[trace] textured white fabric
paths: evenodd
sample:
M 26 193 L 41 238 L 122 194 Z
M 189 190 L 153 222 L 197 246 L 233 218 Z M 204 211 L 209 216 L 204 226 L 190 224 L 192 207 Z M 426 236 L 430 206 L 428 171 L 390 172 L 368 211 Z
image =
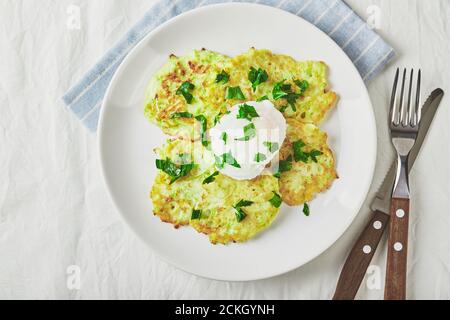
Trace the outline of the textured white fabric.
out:
M 0 0 L 0 284 L 0 298 L 79 299 L 83 298 L 210 299 L 329 299 L 332 295 L 343 262 L 352 244 L 368 219 L 367 203 L 355 222 L 340 240 L 320 257 L 300 269 L 273 279 L 248 283 L 228 283 L 206 280 L 185 273 L 159 260 L 124 224 L 109 199 L 101 178 L 97 149 L 96 135 L 90 133 L 61 105 L 60 96 L 153 4 L 148 0 L 39 0 Z M 413 195 L 410 231 L 409 298 L 450 299 L 450 294 L 450 173 L 447 166 L 450 161 L 450 105 L 446 96 L 411 178 Z M 373 4 L 379 6 L 381 23 L 380 34 L 397 49 L 398 58 L 394 65 L 422 66 L 424 74 L 424 93 L 438 86 L 446 87 L 450 80 L 450 39 L 450 1 L 390 0 L 347 0 L 348 4 L 364 17 L 369 6 Z M 369 85 L 378 123 L 379 149 L 378 162 L 370 199 L 393 158 L 393 152 L 389 145 L 386 122 L 387 104 L 393 73 L 393 65 Z M 375 275 L 367 277 L 369 286 L 376 285 L 377 265 L 381 272 L 380 289 L 368 289 L 364 282 L 358 297 L 364 299 L 382 297 L 385 257 L 384 241 L 373 262 Z M 70 30 L 67 26 L 67 8 L 77 4 L 81 9 L 81 30 Z M 81 289 L 69 290 L 67 284 L 67 267 L 77 264 L 81 269 Z

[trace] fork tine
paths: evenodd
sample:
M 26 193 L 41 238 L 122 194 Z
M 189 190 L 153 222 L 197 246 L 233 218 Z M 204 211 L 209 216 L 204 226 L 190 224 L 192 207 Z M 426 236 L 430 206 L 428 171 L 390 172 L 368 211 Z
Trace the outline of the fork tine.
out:
M 406 68 L 404 68 L 403 75 L 402 83 L 400 100 L 399 107 L 399 124 L 401 123 L 403 126 L 405 122 L 406 124 L 405 115 L 405 109 L 404 96 L 406 77 Z
M 417 82 L 416 89 L 416 96 L 414 112 L 414 123 L 413 125 L 415 126 L 419 124 L 421 119 L 421 113 L 422 111 L 420 107 L 421 89 L 421 69 L 419 69 Z
M 412 91 L 414 74 L 414 69 L 411 69 L 410 76 L 407 105 L 405 108 L 406 115 L 403 123 L 402 124 L 403 126 L 407 126 L 409 125 L 414 126 L 413 122 L 415 121 L 415 111 L 414 106 L 411 102 Z
M 390 108 L 390 115 L 391 123 L 395 125 L 398 125 L 398 123 L 396 123 L 396 119 L 397 111 L 396 113 L 397 99 L 397 90 L 399 75 L 399 68 L 397 68 L 394 81 L 391 97 Z

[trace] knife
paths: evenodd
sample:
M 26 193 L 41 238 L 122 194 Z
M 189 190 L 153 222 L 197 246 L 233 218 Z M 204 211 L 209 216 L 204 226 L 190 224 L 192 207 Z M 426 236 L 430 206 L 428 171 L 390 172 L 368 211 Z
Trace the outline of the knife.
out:
M 394 184 L 396 173 L 396 162 L 394 161 L 369 208 L 373 211 L 372 217 L 366 227 L 353 247 L 344 265 L 339 278 L 335 294 L 332 300 L 353 300 L 355 297 L 380 241 L 389 221 L 390 215 L 390 204 L 392 188 Z M 411 152 L 410 159 L 410 169 L 411 169 L 417 157 L 437 110 L 444 95 L 443 89 L 436 89 L 431 94 L 422 107 L 422 118 L 417 140 L 415 146 Z

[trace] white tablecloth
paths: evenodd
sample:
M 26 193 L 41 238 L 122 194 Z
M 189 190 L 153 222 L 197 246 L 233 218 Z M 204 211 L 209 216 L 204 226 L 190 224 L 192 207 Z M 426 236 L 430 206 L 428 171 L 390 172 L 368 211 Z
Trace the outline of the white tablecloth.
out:
M 137 238 L 123 222 L 110 201 L 102 181 L 98 159 L 96 135 L 90 133 L 61 105 L 60 96 L 155 2 L 147 0 L 64 0 L 54 1 L 0 0 L 0 283 L 0 298 L 79 299 L 96 298 L 193 299 L 329 299 L 332 295 L 340 270 L 349 250 L 368 218 L 367 202 L 352 226 L 336 244 L 314 261 L 291 273 L 268 280 L 246 283 L 226 283 L 202 279 L 183 272 L 163 262 Z M 410 253 L 408 273 L 409 298 L 450 299 L 450 169 L 450 108 L 448 96 L 443 102 L 426 144 L 412 175 L 413 195 L 410 231 Z M 362 16 L 367 16 L 367 9 L 371 4 L 380 7 L 380 32 L 397 50 L 399 57 L 394 64 L 400 66 L 421 66 L 424 73 L 424 93 L 438 86 L 448 89 L 450 79 L 450 1 L 390 0 L 348 0 L 349 4 Z M 393 66 L 370 84 L 369 89 L 377 117 L 379 144 L 378 162 L 370 199 L 393 158 L 386 125 L 387 105 L 394 70 Z M 382 297 L 386 249 L 384 240 L 358 296 L 363 299 Z M 67 28 L 68 10 L 72 4 L 81 7 L 81 30 Z M 80 289 L 73 289 L 73 265 L 80 267 Z

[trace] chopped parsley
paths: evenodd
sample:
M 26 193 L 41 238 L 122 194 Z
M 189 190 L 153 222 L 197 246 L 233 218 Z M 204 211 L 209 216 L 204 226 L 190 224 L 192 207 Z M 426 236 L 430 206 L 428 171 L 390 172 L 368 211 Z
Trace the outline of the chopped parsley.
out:
M 289 171 L 292 169 L 292 165 L 293 160 L 291 155 L 287 159 L 279 161 L 279 169 L 277 173 L 273 175 L 277 178 L 280 178 L 282 173 Z
M 268 148 L 269 151 L 273 153 L 274 152 L 278 151 L 279 149 L 279 144 L 275 142 L 271 142 L 267 141 L 268 142 L 264 142 L 263 145 Z
M 224 114 L 220 113 L 216 116 L 215 115 L 214 122 L 214 126 L 215 126 L 220 122 L 221 118 L 223 115 Z
M 305 216 L 309 217 L 310 215 L 310 208 L 308 204 L 309 203 L 305 203 L 303 208 L 303 212 Z
M 193 96 L 191 93 L 191 91 L 195 89 L 195 87 L 192 83 L 188 82 L 184 82 L 176 92 L 177 95 L 183 95 L 183 96 L 188 104 L 191 104 L 193 100 Z
M 225 166 L 227 164 L 234 167 L 239 168 L 241 168 L 240 164 L 237 161 L 233 156 L 231 152 L 227 152 L 229 153 L 226 153 L 221 156 L 215 156 L 216 164 L 219 169 L 223 169 Z
M 170 119 L 185 118 L 192 118 L 194 117 L 193 114 L 192 114 L 188 112 L 176 112 L 178 113 L 173 113 L 170 117 Z
M 222 72 L 218 74 L 217 75 L 216 79 L 216 83 L 224 83 L 224 84 L 228 83 L 230 78 L 229 74 L 222 70 Z
M 159 160 L 161 159 L 156 160 L 156 167 L 167 174 L 172 178 L 170 182 L 170 184 L 172 184 L 179 179 L 188 175 L 190 171 L 196 166 L 192 163 L 180 165 L 178 165 L 174 163 L 168 158 L 165 160 Z
M 290 105 L 285 105 L 283 106 L 278 110 L 282 113 L 284 113 L 287 109 L 289 106 Z
M 293 143 L 294 154 L 294 158 L 296 162 L 300 161 L 305 163 L 309 163 L 308 162 L 310 158 L 313 162 L 318 162 L 317 157 L 323 154 L 321 151 L 314 149 L 312 151 L 308 152 L 303 151 L 303 148 L 307 145 L 301 140 L 300 140 Z
M 219 172 L 217 171 L 215 172 L 204 180 L 202 185 L 209 184 L 215 181 L 215 177 L 219 175 Z
M 269 200 L 269 201 L 273 207 L 278 208 L 280 207 L 282 203 L 282 199 L 280 195 L 278 193 L 274 192 L 273 193 L 274 195 L 272 199 Z
M 209 142 L 207 140 L 207 120 L 205 116 L 203 115 L 198 115 L 200 116 L 196 116 L 195 119 L 200 122 L 201 126 L 201 131 L 200 131 L 202 143 L 203 146 L 207 147 L 209 144 Z
M 226 99 L 245 100 L 245 96 L 239 86 L 235 87 L 228 87 L 226 93 Z
M 234 139 L 237 141 L 248 141 L 256 137 L 256 128 L 254 124 L 253 123 L 249 123 L 251 124 L 247 125 L 243 128 L 244 132 L 244 137 L 242 138 Z
M 223 132 L 221 136 L 222 141 L 223 139 L 224 144 L 227 144 L 228 138 L 228 134 L 225 132 Z
M 257 153 L 255 156 L 255 157 L 254 161 L 259 162 L 257 163 L 265 161 L 267 159 L 266 155 L 265 155 L 261 153 Z
M 257 102 L 261 102 L 264 101 L 269 100 L 269 99 L 267 95 L 266 95 L 264 96 L 263 96 L 257 99 Z
M 292 155 L 285 160 L 283 160 L 279 161 L 279 172 L 281 173 L 289 171 L 292 169 Z
M 288 103 L 295 112 L 296 110 L 295 103 L 297 99 L 301 97 L 303 95 L 300 93 L 295 93 L 292 89 L 292 85 L 288 84 L 285 83 L 286 80 L 282 80 L 284 81 L 278 83 L 275 85 L 272 93 L 274 100 L 285 99 L 286 99 Z
M 259 115 L 256 110 L 255 107 L 252 106 L 247 104 L 244 104 L 239 106 L 239 110 L 238 112 L 237 119 L 246 119 L 250 121 L 252 121 L 253 118 L 257 118 L 260 116 Z
M 309 82 L 305 80 L 294 80 L 294 83 L 299 87 L 301 91 L 300 94 L 303 96 L 305 92 L 309 87 Z
M 202 215 L 202 211 L 201 210 L 197 210 L 195 209 L 192 211 L 191 220 L 196 220 L 201 219 Z
M 269 77 L 266 71 L 260 68 L 257 69 L 253 67 L 251 67 L 248 77 L 249 80 L 252 84 L 253 92 L 255 92 L 258 86 L 263 83 L 267 81 Z
M 244 200 L 240 200 L 239 203 L 232 207 L 235 209 L 236 213 L 236 218 L 238 222 L 239 222 L 243 221 L 246 217 L 247 215 L 242 209 L 243 207 L 247 207 L 252 205 L 255 202 Z

